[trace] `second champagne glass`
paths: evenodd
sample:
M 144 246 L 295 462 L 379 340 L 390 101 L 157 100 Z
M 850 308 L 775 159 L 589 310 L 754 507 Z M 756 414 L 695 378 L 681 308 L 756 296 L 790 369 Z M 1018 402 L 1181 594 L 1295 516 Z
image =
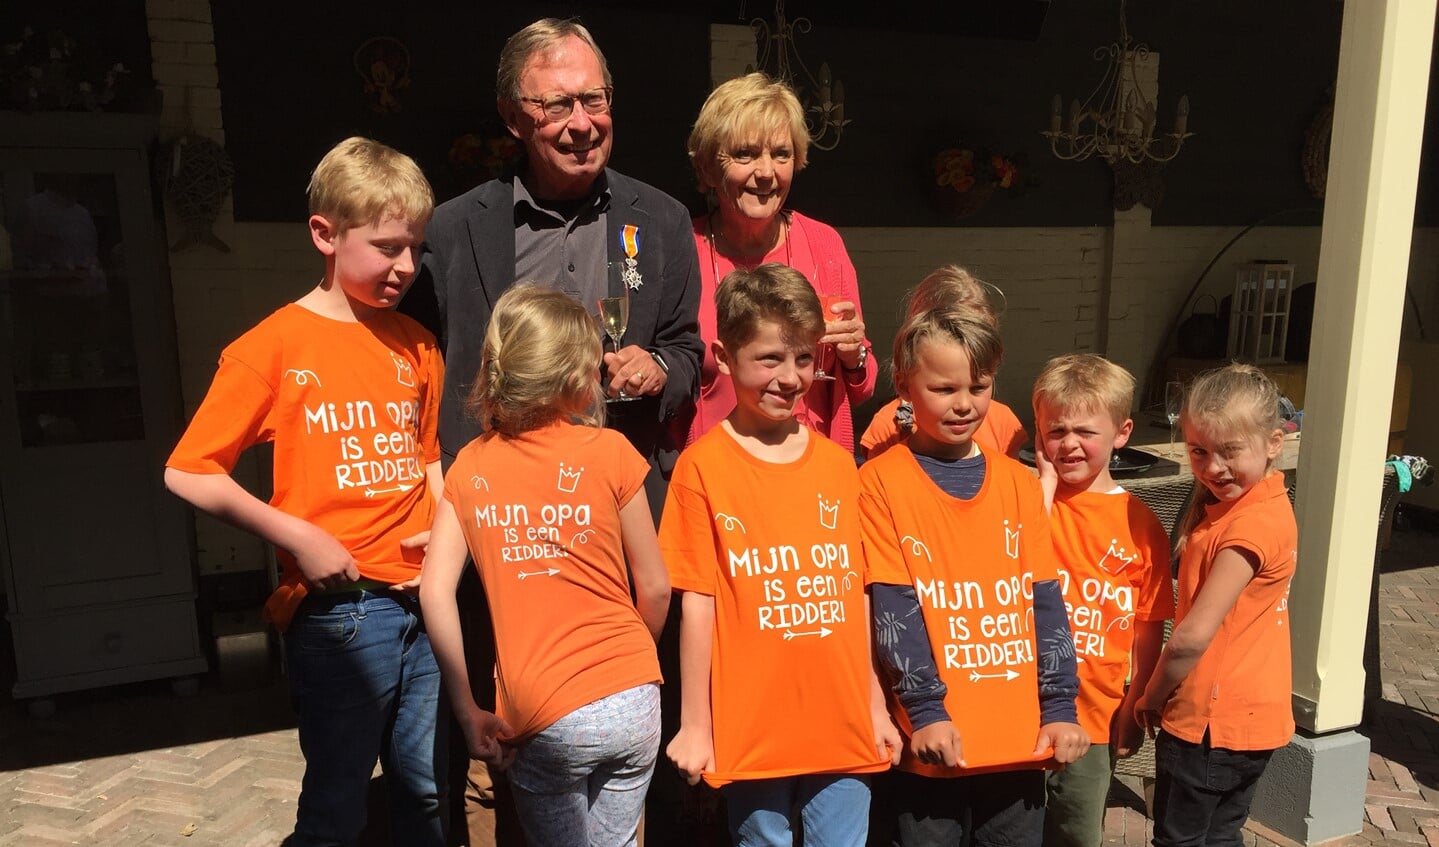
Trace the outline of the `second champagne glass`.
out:
M 1175 451 L 1175 427 L 1179 423 L 1183 404 L 1184 390 L 1183 383 L 1178 381 L 1168 381 L 1165 385 L 1165 415 L 1169 428 L 1169 449 L 1168 453 L 1171 458 L 1177 458 Z
M 818 346 L 816 367 L 814 375 L 814 380 L 836 380 L 836 375 L 833 371 L 839 370 L 834 345 L 826 343 Z M 846 300 L 845 296 L 832 294 L 819 294 L 818 297 L 826 324 L 837 317 L 831 310 L 832 305 Z

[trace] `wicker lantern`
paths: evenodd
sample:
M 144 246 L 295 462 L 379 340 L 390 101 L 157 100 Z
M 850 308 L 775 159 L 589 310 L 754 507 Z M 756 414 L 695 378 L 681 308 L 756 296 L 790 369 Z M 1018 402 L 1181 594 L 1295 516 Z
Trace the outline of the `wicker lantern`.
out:
M 1261 261 L 1239 266 L 1231 306 L 1227 356 L 1255 363 L 1283 362 L 1284 358 L 1292 292 L 1294 286 L 1295 266 L 1282 262 Z

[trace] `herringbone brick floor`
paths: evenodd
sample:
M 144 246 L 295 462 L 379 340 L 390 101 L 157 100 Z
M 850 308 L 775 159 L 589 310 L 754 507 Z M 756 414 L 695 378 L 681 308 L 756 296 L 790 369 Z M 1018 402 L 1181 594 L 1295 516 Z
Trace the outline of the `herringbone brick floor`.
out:
M 217 691 L 213 680 L 205 680 L 198 696 L 175 698 L 164 684 L 137 685 L 62 696 L 56 716 L 32 719 L 21 705 L 0 699 L 0 847 L 66 845 L 210 845 L 244 847 L 278 844 L 290 833 L 303 765 L 283 684 L 277 682 L 233 694 Z M 1439 591 L 1439 533 L 1414 531 L 1398 534 L 1385 562 L 1380 595 L 1383 701 L 1365 732 L 1372 742 L 1363 833 L 1335 842 L 1336 847 L 1439 846 Z M 1152 830 L 1144 816 L 1139 777 L 1117 777 L 1105 821 L 1105 844 L 1136 846 L 1147 844 Z M 1291 842 L 1253 822 L 1246 831 L 1246 847 L 1292 846 Z

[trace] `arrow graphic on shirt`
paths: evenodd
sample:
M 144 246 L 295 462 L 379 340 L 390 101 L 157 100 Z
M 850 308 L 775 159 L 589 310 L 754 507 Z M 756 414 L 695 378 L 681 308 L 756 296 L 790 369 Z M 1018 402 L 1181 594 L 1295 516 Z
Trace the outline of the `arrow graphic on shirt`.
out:
M 544 570 L 533 572 L 518 572 L 518 578 L 522 581 L 528 577 L 535 576 L 552 576 L 560 574 L 560 570 L 556 568 L 549 568 Z
M 1018 678 L 1019 674 L 1011 669 L 1003 673 L 993 674 L 981 674 L 976 671 L 972 672 L 970 676 L 971 682 L 976 682 L 981 679 L 986 679 L 990 678 L 1012 680 Z
M 377 489 L 367 488 L 364 495 L 368 498 L 372 498 L 377 495 L 387 493 L 404 492 L 410 490 L 414 486 L 404 485 L 399 485 L 393 488 L 383 489 Z
M 832 634 L 833 630 L 823 626 L 819 629 L 814 631 L 804 631 L 798 632 L 791 630 L 786 630 L 783 636 L 784 640 L 788 641 L 798 637 L 811 636 L 818 636 L 822 638 Z

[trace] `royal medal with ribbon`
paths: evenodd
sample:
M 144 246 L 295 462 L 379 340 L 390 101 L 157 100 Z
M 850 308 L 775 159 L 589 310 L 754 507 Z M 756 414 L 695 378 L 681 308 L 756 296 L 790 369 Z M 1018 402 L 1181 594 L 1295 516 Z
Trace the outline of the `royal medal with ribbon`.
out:
M 620 229 L 620 237 L 622 248 L 626 256 L 621 273 L 621 281 L 631 290 L 636 290 L 644 283 L 637 266 L 637 259 L 640 243 L 638 225 L 626 224 Z

